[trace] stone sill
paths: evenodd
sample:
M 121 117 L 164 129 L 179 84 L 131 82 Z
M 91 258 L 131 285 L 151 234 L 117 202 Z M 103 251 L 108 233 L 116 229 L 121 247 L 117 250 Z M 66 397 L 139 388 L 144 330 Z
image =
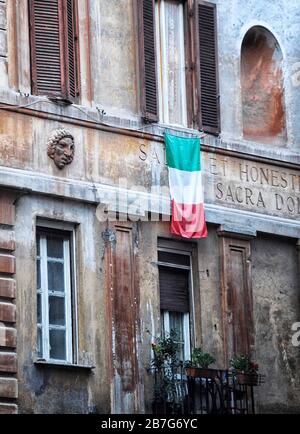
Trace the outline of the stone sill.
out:
M 85 365 L 75 364 L 53 361 L 40 360 L 36 360 L 34 363 L 35 366 L 39 367 L 52 368 L 76 370 L 80 370 L 89 372 L 90 371 L 96 368 L 94 367 L 96 366 L 89 365 Z

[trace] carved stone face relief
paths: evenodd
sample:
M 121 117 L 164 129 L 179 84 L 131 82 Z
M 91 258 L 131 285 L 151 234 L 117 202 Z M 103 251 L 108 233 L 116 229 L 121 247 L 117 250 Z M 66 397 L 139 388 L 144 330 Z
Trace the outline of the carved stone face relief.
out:
M 62 169 L 73 161 L 74 155 L 75 150 L 74 139 L 73 135 L 68 131 L 64 129 L 60 129 L 54 131 L 49 138 L 48 143 L 48 148 L 47 152 L 49 157 L 54 160 L 54 162 L 59 169 Z

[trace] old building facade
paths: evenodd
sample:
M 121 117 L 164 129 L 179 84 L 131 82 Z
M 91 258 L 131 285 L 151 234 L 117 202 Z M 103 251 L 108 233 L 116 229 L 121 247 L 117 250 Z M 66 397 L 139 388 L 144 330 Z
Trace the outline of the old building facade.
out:
M 300 348 L 292 344 L 293 324 L 300 322 L 299 248 L 300 244 L 300 130 L 299 92 L 300 50 L 298 39 L 300 28 L 300 6 L 298 0 L 218 0 L 204 1 L 138 0 L 0 0 L 0 323 L 0 413 L 150 413 L 153 392 L 151 376 L 148 372 L 153 337 L 177 324 L 182 330 L 184 359 L 189 357 L 191 348 L 201 345 L 216 358 L 216 368 L 225 369 L 232 354 L 251 352 L 267 382 L 256 390 L 257 412 L 300 412 Z M 201 153 L 208 238 L 190 241 L 171 236 L 169 228 L 170 207 L 163 135 L 167 131 L 177 135 L 202 137 Z M 172 307 L 162 295 L 163 289 L 180 282 L 190 288 L 186 302 Z

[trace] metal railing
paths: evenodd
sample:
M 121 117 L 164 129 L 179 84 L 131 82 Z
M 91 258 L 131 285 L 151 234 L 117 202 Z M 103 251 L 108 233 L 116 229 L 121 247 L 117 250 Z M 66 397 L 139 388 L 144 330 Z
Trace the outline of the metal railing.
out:
M 185 369 L 182 363 L 176 365 L 151 369 L 150 372 L 153 377 L 154 385 L 153 414 L 255 414 L 255 399 L 254 388 L 262 383 L 262 376 L 249 376 L 245 379 L 227 370 L 205 369 L 198 369 L 194 370 Z

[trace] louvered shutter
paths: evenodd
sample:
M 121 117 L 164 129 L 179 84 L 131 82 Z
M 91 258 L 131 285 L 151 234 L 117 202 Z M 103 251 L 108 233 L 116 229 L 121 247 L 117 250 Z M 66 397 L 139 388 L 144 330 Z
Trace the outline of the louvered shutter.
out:
M 156 53 L 155 30 L 155 0 L 137 0 L 139 15 L 139 40 L 140 62 L 141 99 L 142 115 L 146 122 L 158 122 L 158 99 L 157 82 Z
M 76 26 L 76 18 L 74 0 L 30 0 L 31 59 L 32 92 L 37 95 L 46 95 L 52 98 L 72 102 L 78 94 L 78 85 L 77 87 L 78 76 Z
M 161 310 L 164 310 L 178 312 L 189 312 L 189 271 L 185 270 L 167 267 L 163 266 L 159 266 L 159 273 L 160 295 L 160 306 Z
M 198 59 L 197 57 L 199 79 L 198 80 L 199 106 L 198 113 L 200 128 L 209 133 L 218 134 L 220 130 L 219 87 L 218 72 L 217 32 L 216 11 L 216 5 L 198 0 L 196 3 L 196 10 L 195 15 L 196 19 L 197 39 L 196 43 Z
M 66 75 L 67 87 L 71 98 L 75 99 L 79 92 L 78 85 L 78 72 L 77 68 L 78 64 L 78 55 L 77 51 L 78 47 L 77 22 L 77 15 L 74 0 L 66 0 L 65 7 L 66 5 L 65 18 L 66 21 L 65 26 L 65 40 L 67 44 L 66 50 L 68 63 L 67 61 Z

